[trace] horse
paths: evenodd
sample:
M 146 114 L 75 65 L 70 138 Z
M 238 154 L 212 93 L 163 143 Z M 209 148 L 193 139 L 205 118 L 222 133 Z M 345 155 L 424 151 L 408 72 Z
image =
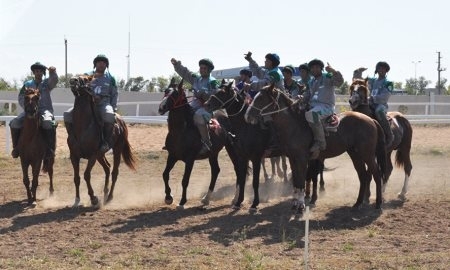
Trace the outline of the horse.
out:
M 412 169 L 412 165 L 410 155 L 412 140 L 413 129 L 410 123 L 402 113 L 396 111 L 394 112 L 388 112 L 386 117 L 390 118 L 390 126 L 394 136 L 393 144 L 387 150 L 387 173 L 386 177 L 389 178 L 393 169 L 391 158 L 392 151 L 396 150 L 395 161 L 397 167 L 403 167 L 405 175 L 402 190 L 398 193 L 398 197 L 403 200 L 406 199 L 406 195 L 408 190 L 409 179 Z M 375 119 L 373 112 L 369 104 L 368 99 L 370 95 L 367 80 L 355 79 L 349 87 L 350 95 L 349 103 L 352 110 L 365 114 L 374 119 Z
M 271 157 L 266 159 L 270 159 L 271 169 L 271 175 L 268 174 L 265 165 L 265 158 L 264 157 L 261 161 L 261 166 L 263 170 L 265 180 L 268 181 L 273 181 L 275 178 L 275 176 L 282 178 L 287 182 L 288 180 L 287 165 L 285 156 L 280 156 L 276 157 Z M 281 165 L 280 167 L 280 163 L 281 161 Z
M 368 194 L 367 189 L 373 175 L 376 185 L 376 200 L 375 207 L 381 210 L 382 198 L 382 185 L 385 180 L 386 164 L 386 154 L 384 133 L 379 123 L 364 114 L 353 112 L 345 112 L 340 114 L 340 123 L 336 132 L 329 132 L 327 139 L 327 149 L 321 152 L 318 159 L 323 161 L 327 158 L 335 157 L 347 152 L 351 159 L 359 178 L 360 186 L 357 200 L 353 207 L 360 208 L 363 202 L 364 196 Z M 292 171 L 294 189 L 293 208 L 301 213 L 304 208 L 304 194 L 307 164 L 310 157 L 309 148 L 313 141 L 313 136 L 305 117 L 304 111 L 300 111 L 297 103 L 292 100 L 284 93 L 272 85 L 263 88 L 254 98 L 245 115 L 246 119 L 249 123 L 256 124 L 263 118 L 271 118 L 276 129 L 285 153 L 289 159 Z
M 183 161 L 185 165 L 182 181 L 182 196 L 177 208 L 183 209 L 187 201 L 187 189 L 195 160 L 199 160 L 208 158 L 211 170 L 211 177 L 208 191 L 201 201 L 204 206 L 208 205 L 215 187 L 216 181 L 220 171 L 218 160 L 218 153 L 225 147 L 234 165 L 235 155 L 227 137 L 228 135 L 224 129 L 227 120 L 225 115 L 218 112 L 215 117 L 222 127 L 213 132 L 210 128 L 210 135 L 212 144 L 211 151 L 205 153 L 200 155 L 199 153 L 202 147 L 201 137 L 199 132 L 193 121 L 193 110 L 188 103 L 182 79 L 177 86 L 173 77 L 169 86 L 165 89 L 163 98 L 160 103 L 158 113 L 162 115 L 168 112 L 168 133 L 166 137 L 164 149 L 168 150 L 168 155 L 165 168 L 163 172 L 163 178 L 165 186 L 165 203 L 169 205 L 173 203 L 173 198 L 169 184 L 170 172 L 179 160 Z
M 264 161 L 263 156 L 266 149 L 270 142 L 270 133 L 268 128 L 264 128 L 259 125 L 252 125 L 245 122 L 244 115 L 248 106 L 246 102 L 244 93 L 237 93 L 232 86 L 233 82 L 226 84 L 224 80 L 218 91 L 214 94 L 206 101 L 205 106 L 208 111 L 213 111 L 221 109 L 226 110 L 231 127 L 232 132 L 234 136 L 233 146 L 237 157 L 237 169 L 236 173 L 237 177 L 237 192 L 233 200 L 233 209 L 240 209 L 244 196 L 245 184 L 249 160 L 252 164 L 253 181 L 252 181 L 254 196 L 252 204 L 249 210 L 252 212 L 256 211 L 259 204 L 259 188 L 261 163 Z M 274 153 L 273 156 L 279 156 L 281 153 Z
M 80 196 L 79 192 L 80 180 L 80 158 L 87 159 L 87 164 L 84 173 L 84 178 L 87 185 L 91 203 L 94 207 L 100 204 L 98 198 L 95 194 L 91 185 L 91 171 L 97 160 L 104 170 L 105 176 L 105 182 L 103 190 L 104 194 L 104 204 L 109 203 L 113 198 L 113 193 L 118 176 L 120 163 L 122 157 L 126 165 L 132 170 L 136 170 L 136 159 L 132 151 L 131 145 L 128 140 L 128 130 L 126 124 L 117 113 L 112 137 L 113 167 L 111 173 L 110 164 L 99 148 L 102 136 L 102 126 L 101 119 L 95 105 L 95 95 L 88 84 L 92 80 L 92 76 L 86 76 L 82 75 L 70 79 L 71 90 L 75 97 L 73 109 L 73 121 L 74 139 L 68 137 L 67 141 L 70 152 L 70 157 L 74 173 L 74 182 L 76 190 L 75 202 L 73 207 L 78 207 L 80 204 Z M 109 187 L 110 173 L 112 180 L 111 187 Z
M 42 171 L 49 174 L 50 184 L 49 191 L 51 196 L 54 192 L 53 181 L 53 173 L 54 157 L 49 158 L 45 158 L 45 156 L 47 145 L 44 139 L 40 125 L 39 105 L 40 93 L 38 89 L 28 88 L 25 89 L 24 104 L 25 117 L 23 127 L 18 145 L 19 147 L 19 154 L 23 176 L 23 183 L 26 189 L 29 206 L 36 206 L 36 193 L 38 184 L 39 173 L 42 165 Z M 31 165 L 32 177 L 31 189 L 30 186 L 30 180 L 28 174 L 28 170 Z

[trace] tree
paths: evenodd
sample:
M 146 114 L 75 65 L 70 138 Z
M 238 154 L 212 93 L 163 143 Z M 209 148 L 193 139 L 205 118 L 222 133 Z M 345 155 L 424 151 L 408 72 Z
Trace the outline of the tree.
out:
M 417 94 L 421 95 L 425 94 L 425 90 L 426 88 L 431 82 L 430 80 L 426 80 L 425 77 L 422 76 L 418 78 L 420 79 L 411 78 L 406 80 L 405 89 L 406 91 L 407 89 L 408 94 Z
M 10 90 L 12 88 L 10 84 L 5 80 L 2 78 L 0 78 L 0 91 Z
M 125 88 L 125 81 L 126 80 L 123 79 L 119 80 L 119 81 L 117 85 L 118 89 L 124 90 Z
M 132 91 L 137 92 L 142 91 L 146 89 L 148 84 L 149 84 L 149 81 L 144 79 L 142 76 L 139 76 L 135 78 L 130 78 L 125 85 L 124 90 L 127 91 Z
M 403 83 L 401 82 L 394 82 L 394 89 L 402 89 Z
M 69 73 L 67 75 L 67 82 L 66 80 L 66 76 L 64 75 L 60 75 L 58 79 L 58 82 L 56 86 L 58 88 L 65 88 L 66 86 L 66 81 L 67 83 L 67 87 L 69 87 L 69 81 L 73 76 L 73 74 Z
M 346 95 L 348 93 L 349 85 L 347 81 L 344 81 L 344 82 L 341 86 L 336 89 L 336 94 Z
M 440 83 L 440 88 L 437 82 L 436 83 L 435 87 L 437 88 L 435 89 L 442 89 L 443 94 L 445 94 L 447 79 L 445 78 L 441 78 Z

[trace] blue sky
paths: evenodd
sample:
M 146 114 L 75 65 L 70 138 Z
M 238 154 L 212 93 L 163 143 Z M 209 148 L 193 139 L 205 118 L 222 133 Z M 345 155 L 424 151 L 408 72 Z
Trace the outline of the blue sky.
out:
M 388 77 L 394 81 L 403 82 L 408 78 L 424 76 L 435 84 L 437 80 L 437 50 L 442 56 L 441 66 L 449 69 L 441 73 L 441 77 L 450 79 L 450 37 L 448 33 L 450 2 L 433 0 L 423 1 L 355 1 L 299 1 L 237 0 L 217 1 L 196 0 L 184 1 L 167 0 L 161 1 L 146 1 L 130 0 L 126 1 L 86 0 L 69 1 L 53 0 L 0 0 L 0 76 L 9 81 L 20 80 L 28 74 L 30 65 L 36 61 L 55 66 L 59 74 L 65 74 L 64 37 L 68 39 L 68 73 L 76 74 L 91 70 L 93 57 L 102 52 L 110 58 L 110 72 L 121 80 L 127 77 L 128 31 L 130 18 L 131 26 L 131 77 L 142 76 L 146 77 L 169 76 L 174 72 L 169 60 L 174 57 L 192 70 L 198 70 L 198 60 L 205 57 L 212 59 L 217 69 L 237 67 L 247 65 L 242 54 L 252 50 L 255 59 L 262 65 L 267 52 L 277 52 L 280 56 L 282 65 L 289 64 L 298 65 L 315 58 L 328 62 L 336 69 L 342 72 L 346 80 L 350 80 L 354 69 L 361 66 L 368 67 L 370 76 L 377 61 L 384 60 L 392 66 Z

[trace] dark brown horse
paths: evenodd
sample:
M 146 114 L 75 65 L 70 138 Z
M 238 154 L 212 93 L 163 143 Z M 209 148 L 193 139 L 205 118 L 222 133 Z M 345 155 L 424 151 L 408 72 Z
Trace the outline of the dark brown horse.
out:
M 41 118 L 38 111 L 39 107 L 40 91 L 36 89 L 29 88 L 25 90 L 24 103 L 24 107 L 25 115 L 23 127 L 18 145 L 23 177 L 23 182 L 27 191 L 28 205 L 36 205 L 36 192 L 38 185 L 39 174 L 42 164 L 42 170 L 44 173 L 48 173 L 50 180 L 50 188 L 49 186 L 50 195 L 52 195 L 54 191 L 53 184 L 53 171 L 54 157 L 46 159 L 44 158 L 47 146 L 40 127 L 40 120 Z M 30 180 L 28 174 L 28 168 L 31 166 L 32 172 L 32 178 L 31 189 L 30 186 Z
M 388 112 L 387 115 L 390 119 L 390 126 L 394 136 L 393 144 L 387 150 L 387 172 L 386 177 L 389 178 L 393 169 L 393 166 L 391 160 L 391 153 L 396 149 L 395 162 L 398 167 L 403 167 L 405 174 L 403 187 L 400 193 L 398 193 L 399 198 L 405 199 L 406 197 L 412 166 L 410 155 L 413 130 L 409 121 L 399 112 Z M 370 92 L 368 86 L 367 80 L 355 79 L 350 87 L 350 98 L 349 102 L 352 110 L 365 114 L 375 119 L 373 111 L 369 105 L 369 100 Z
M 358 174 L 360 185 L 358 197 L 354 207 L 360 207 L 362 203 L 372 175 L 376 183 L 376 208 L 381 208 L 382 200 L 382 188 L 386 165 L 386 155 L 384 134 L 381 127 L 377 122 L 365 115 L 355 112 L 345 112 L 340 115 L 340 124 L 336 132 L 330 132 L 327 138 L 327 149 L 320 153 L 319 159 L 323 161 L 324 159 L 338 156 L 345 152 L 348 153 Z M 309 148 L 313 140 L 312 133 L 308 125 L 303 112 L 298 112 L 298 104 L 294 103 L 286 94 L 270 85 L 264 88 L 256 95 L 246 114 L 247 121 L 256 124 L 262 118 L 271 118 L 276 129 L 284 150 L 290 161 L 292 172 L 294 188 L 294 205 L 301 212 L 304 207 L 304 195 L 307 164 L 310 156 Z
M 104 200 L 105 204 L 112 201 L 115 184 L 117 180 L 119 172 L 119 167 L 122 157 L 125 163 L 130 169 L 135 170 L 135 158 L 128 140 L 128 130 L 125 122 L 117 115 L 113 133 L 113 163 L 112 174 L 110 169 L 110 165 L 104 154 L 100 150 L 102 123 L 96 108 L 94 95 L 91 90 L 89 83 L 93 78 L 89 76 L 79 76 L 70 79 L 71 90 L 75 96 L 73 111 L 73 120 L 74 140 L 67 140 L 70 151 L 70 157 L 74 172 L 74 182 L 76 190 L 76 195 L 74 207 L 78 206 L 80 202 L 79 185 L 80 187 L 80 159 L 83 158 L 88 160 L 86 168 L 84 172 L 84 178 L 86 182 L 92 206 L 97 206 L 100 200 L 95 196 L 91 183 L 91 171 L 97 159 L 105 171 Z M 111 172 L 112 183 L 109 190 L 109 182 Z
M 168 112 L 168 132 L 165 142 L 165 148 L 168 152 L 167 162 L 163 174 L 163 178 L 165 186 L 165 204 L 173 204 L 173 198 L 171 194 L 171 189 L 169 185 L 170 172 L 178 160 L 185 162 L 185 168 L 182 180 L 182 196 L 178 208 L 183 209 L 187 199 L 187 189 L 195 160 L 205 159 L 208 158 L 211 169 L 211 178 L 209 188 L 207 193 L 202 200 L 202 205 L 208 205 L 212 192 L 213 192 L 220 169 L 218 162 L 218 155 L 224 145 L 234 165 L 235 155 L 227 137 L 226 131 L 221 128 L 215 132 L 210 130 L 210 134 L 212 145 L 211 151 L 202 155 L 198 155 L 202 145 L 199 132 L 193 121 L 193 110 L 188 103 L 183 84 L 183 79 L 177 86 L 173 78 L 171 82 L 166 90 L 163 98 L 159 106 L 159 113 L 162 115 Z M 215 116 L 221 125 L 226 122 L 226 116 L 218 114 Z

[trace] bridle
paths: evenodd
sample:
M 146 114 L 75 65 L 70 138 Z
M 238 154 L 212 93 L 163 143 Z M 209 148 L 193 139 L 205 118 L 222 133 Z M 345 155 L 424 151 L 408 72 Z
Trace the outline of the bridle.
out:
M 170 94 L 175 91 L 177 91 L 176 90 L 172 88 L 172 91 L 165 93 L 164 97 L 162 98 L 169 98 L 172 102 L 173 105 L 171 109 L 176 109 L 182 107 L 186 104 L 187 104 L 187 98 L 184 93 L 184 91 L 183 90 L 183 94 L 180 95 L 176 98 L 172 97 L 174 96 Z
M 220 108 L 228 109 L 229 107 L 229 106 L 233 104 L 233 101 L 239 102 L 238 98 L 237 97 L 237 92 L 233 90 L 233 95 L 228 99 L 229 100 L 223 101 L 218 97 L 215 95 L 211 95 L 210 98 L 214 98 L 216 100 L 220 103 Z M 243 102 L 241 107 L 238 112 L 232 114 L 228 114 L 228 110 L 227 111 L 228 118 L 229 117 L 231 117 L 239 115 L 243 110 L 246 104 Z
M 253 108 L 258 111 L 261 116 L 265 116 L 270 115 L 281 112 L 289 108 L 289 106 L 283 107 L 285 108 L 280 108 L 280 106 L 278 102 L 280 97 L 281 93 L 279 90 L 275 90 L 277 91 L 277 95 L 275 98 L 270 95 L 270 96 L 272 100 L 271 102 L 262 108 L 259 108 L 254 105 L 254 101 L 255 101 L 258 95 L 260 95 L 260 93 L 257 94 L 254 99 L 250 107 Z M 272 106 L 276 109 L 273 111 L 263 112 L 266 110 L 271 107 Z M 264 91 L 266 90 L 261 90 Z

